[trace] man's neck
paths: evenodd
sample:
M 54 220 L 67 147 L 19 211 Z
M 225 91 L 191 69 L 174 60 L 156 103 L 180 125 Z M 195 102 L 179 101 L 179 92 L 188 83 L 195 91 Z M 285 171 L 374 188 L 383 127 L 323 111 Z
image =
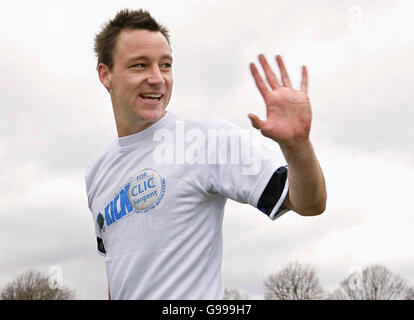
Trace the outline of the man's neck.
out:
M 165 116 L 166 112 L 164 109 L 164 112 L 160 119 L 156 121 L 152 122 L 148 122 L 136 123 L 134 125 L 128 124 L 130 125 L 117 124 L 117 129 L 118 137 L 123 137 L 138 133 L 146 129 L 160 120 Z

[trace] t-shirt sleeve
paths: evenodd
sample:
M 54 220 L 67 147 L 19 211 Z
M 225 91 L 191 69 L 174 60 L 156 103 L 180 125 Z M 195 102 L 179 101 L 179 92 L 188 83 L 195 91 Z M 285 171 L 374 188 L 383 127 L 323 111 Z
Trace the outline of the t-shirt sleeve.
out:
M 90 195 L 91 191 L 91 176 L 89 168 L 88 167 L 85 174 L 86 194 L 87 194 L 88 206 L 91 213 L 94 221 L 94 225 L 95 233 L 97 244 L 97 250 L 100 255 L 105 256 L 106 256 L 106 252 L 105 248 L 102 234 L 102 230 L 104 227 L 104 218 L 102 214 L 98 213 L 97 215 L 93 213 L 91 199 Z
M 106 252 L 102 234 L 101 230 L 102 230 L 104 223 L 104 219 L 101 213 L 99 213 L 96 219 L 95 224 L 95 233 L 97 241 L 97 249 L 99 254 L 103 256 L 106 256 Z
M 284 200 L 287 195 L 289 186 L 287 176 L 287 167 L 277 144 L 275 143 L 266 144 L 266 138 L 259 134 L 255 135 L 253 131 L 244 130 L 225 120 L 216 120 L 215 135 L 209 134 L 208 164 L 205 171 L 205 185 L 207 190 L 221 195 L 241 203 L 247 203 L 257 208 L 273 220 L 290 211 L 282 205 Z
M 288 192 L 289 184 L 287 177 L 288 166 L 286 165 L 280 167 L 275 171 L 270 179 L 261 195 L 257 204 L 257 208 L 261 211 L 267 215 L 273 220 L 277 219 L 285 213 L 289 211 L 289 209 L 283 206 L 283 202 L 286 197 Z

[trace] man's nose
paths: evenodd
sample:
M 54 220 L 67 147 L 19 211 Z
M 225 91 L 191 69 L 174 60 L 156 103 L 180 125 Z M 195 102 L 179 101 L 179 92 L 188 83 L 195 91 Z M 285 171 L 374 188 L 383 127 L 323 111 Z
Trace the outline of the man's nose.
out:
M 165 80 L 161 71 L 159 67 L 157 66 L 156 66 L 151 69 L 150 74 L 148 78 L 148 82 L 151 84 L 164 84 L 165 82 Z

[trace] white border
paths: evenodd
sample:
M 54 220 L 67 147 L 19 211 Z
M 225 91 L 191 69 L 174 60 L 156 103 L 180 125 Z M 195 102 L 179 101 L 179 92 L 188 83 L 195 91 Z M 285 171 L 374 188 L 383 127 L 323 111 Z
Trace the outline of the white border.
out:
M 291 209 L 285 209 L 280 212 L 276 216 L 276 213 L 279 208 L 282 204 L 288 192 L 289 186 L 289 182 L 287 176 L 283 192 L 278 201 L 274 207 L 272 211 L 269 216 L 269 217 L 271 220 L 275 220 L 281 216 L 285 213 L 289 211 Z

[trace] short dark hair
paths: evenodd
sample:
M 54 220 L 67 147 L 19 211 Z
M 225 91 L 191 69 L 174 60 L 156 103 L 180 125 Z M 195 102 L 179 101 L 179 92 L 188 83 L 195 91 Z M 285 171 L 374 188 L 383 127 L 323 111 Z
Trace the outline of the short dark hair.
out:
M 170 46 L 169 32 L 167 28 L 156 21 L 148 12 L 141 9 L 135 10 L 123 9 L 116 14 L 115 18 L 109 21 L 104 25 L 99 33 L 95 35 L 94 50 L 98 60 L 97 63 L 97 67 L 101 63 L 107 65 L 110 70 L 114 67 L 113 54 L 117 39 L 122 30 L 132 30 L 136 29 L 147 30 L 156 32 L 157 31 L 161 32 Z

